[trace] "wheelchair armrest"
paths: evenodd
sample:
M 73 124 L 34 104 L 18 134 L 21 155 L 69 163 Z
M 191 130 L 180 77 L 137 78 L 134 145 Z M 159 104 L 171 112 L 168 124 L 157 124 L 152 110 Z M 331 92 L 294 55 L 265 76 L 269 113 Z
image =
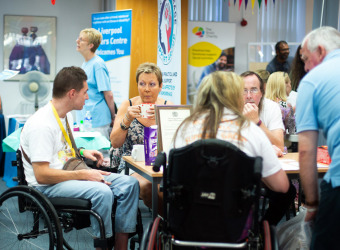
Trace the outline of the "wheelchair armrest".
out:
M 91 204 L 90 200 L 77 198 L 70 198 L 60 197 L 57 197 L 53 198 L 49 198 L 49 199 L 53 205 L 55 207 L 59 209 L 85 209 L 90 210 L 91 208 Z

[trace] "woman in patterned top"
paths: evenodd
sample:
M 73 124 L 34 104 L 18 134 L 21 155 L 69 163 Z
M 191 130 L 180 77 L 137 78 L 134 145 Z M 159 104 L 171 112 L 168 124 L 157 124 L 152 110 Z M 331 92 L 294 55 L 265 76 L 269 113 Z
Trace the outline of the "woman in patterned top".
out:
M 295 117 L 293 108 L 291 104 L 287 102 L 287 92 L 290 93 L 291 91 L 291 85 L 289 77 L 286 72 L 275 72 L 270 75 L 267 83 L 265 97 L 269 99 L 278 103 L 280 107 L 282 113 L 282 117 L 285 128 L 285 133 L 287 130 L 291 133 L 295 133 Z
M 123 101 L 116 116 L 113 129 L 110 136 L 111 144 L 113 148 L 113 157 L 112 161 L 115 168 L 116 166 L 121 173 L 125 168 L 125 162 L 122 158 L 122 156 L 130 156 L 133 145 L 140 144 L 144 144 L 144 127 L 149 127 L 156 124 L 155 118 L 154 107 L 150 109 L 149 114 L 147 118 L 142 118 L 140 114 L 141 110 L 139 105 L 145 103 L 150 103 L 158 105 L 173 104 L 172 102 L 164 100 L 163 98 L 157 97 L 162 89 L 162 73 L 159 67 L 152 63 L 143 63 L 137 68 L 136 77 L 139 95 L 128 100 Z M 130 175 L 134 177 L 139 181 L 140 187 L 140 198 L 144 200 L 145 205 L 151 208 L 152 204 L 152 183 L 135 172 Z M 162 196 L 159 192 L 159 201 L 162 202 Z M 163 206 L 157 206 L 160 208 Z

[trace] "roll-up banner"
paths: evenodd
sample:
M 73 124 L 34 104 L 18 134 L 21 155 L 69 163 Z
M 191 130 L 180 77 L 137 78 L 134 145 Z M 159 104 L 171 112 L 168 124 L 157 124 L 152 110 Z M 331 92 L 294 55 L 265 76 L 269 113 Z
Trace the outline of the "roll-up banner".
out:
M 161 70 L 163 75 L 163 85 L 162 90 L 159 96 L 176 104 L 181 104 L 181 0 L 158 0 L 158 32 L 157 63 Z
M 212 72 L 217 70 L 234 71 L 234 59 L 236 23 L 214 22 L 204 22 L 188 21 L 188 63 L 187 94 L 187 104 L 193 104 L 198 88 L 203 77 Z M 223 52 L 227 57 L 227 63 L 219 70 L 218 60 L 222 53 Z
M 103 37 L 101 44 L 95 53 L 104 59 L 106 63 L 109 72 L 112 91 L 114 96 L 115 103 L 119 107 L 123 100 L 129 99 L 130 69 L 131 47 L 131 32 L 132 10 L 120 10 L 122 11 L 117 11 L 97 13 L 92 14 L 92 27 L 98 30 L 102 33 Z

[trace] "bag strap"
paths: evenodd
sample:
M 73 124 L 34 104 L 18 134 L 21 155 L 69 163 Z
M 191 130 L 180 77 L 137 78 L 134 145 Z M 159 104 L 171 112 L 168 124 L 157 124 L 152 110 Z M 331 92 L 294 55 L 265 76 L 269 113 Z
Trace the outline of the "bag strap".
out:
M 75 151 L 75 153 L 77 157 L 77 158 L 82 159 L 82 158 L 76 145 L 73 135 L 68 122 L 67 115 L 66 118 L 66 123 L 67 131 L 69 135 L 70 140 L 72 145 L 72 147 Z
M 32 165 L 32 164 L 29 158 L 23 149 L 21 145 L 21 151 L 26 161 L 31 165 Z
M 67 118 L 67 115 L 66 118 L 66 123 L 67 129 L 70 139 L 72 146 L 75 151 L 75 153 L 77 157 L 77 158 L 82 159 L 82 158 L 76 145 L 75 142 L 74 138 L 69 125 Z M 31 165 L 32 165 L 32 164 L 29 157 L 27 155 L 23 149 L 20 145 L 21 151 L 26 161 Z M 23 131 L 24 126 L 23 125 L 22 129 Z M 22 133 L 22 131 L 20 132 Z
M 32 165 L 32 164 L 29 158 L 23 149 L 21 145 L 20 144 L 21 151 L 26 161 L 31 165 Z M 22 133 L 24 126 L 24 124 L 21 130 L 21 134 Z

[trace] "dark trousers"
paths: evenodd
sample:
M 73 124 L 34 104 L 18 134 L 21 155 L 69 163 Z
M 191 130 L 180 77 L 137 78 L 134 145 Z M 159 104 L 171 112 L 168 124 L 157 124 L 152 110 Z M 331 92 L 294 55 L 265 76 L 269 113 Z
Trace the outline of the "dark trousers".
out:
M 296 189 L 294 185 L 289 181 L 290 184 L 288 192 L 284 193 L 281 193 L 275 192 L 266 188 L 266 197 L 269 198 L 269 207 L 264 216 L 263 220 L 267 220 L 270 225 L 277 225 L 290 207 L 293 203 L 296 196 Z
M 340 187 L 332 188 L 332 185 L 323 180 L 320 185 L 321 189 L 321 193 L 319 209 L 315 221 L 312 239 L 311 246 L 311 250 L 330 249 L 339 249 L 339 241 L 338 237 L 340 236 Z

